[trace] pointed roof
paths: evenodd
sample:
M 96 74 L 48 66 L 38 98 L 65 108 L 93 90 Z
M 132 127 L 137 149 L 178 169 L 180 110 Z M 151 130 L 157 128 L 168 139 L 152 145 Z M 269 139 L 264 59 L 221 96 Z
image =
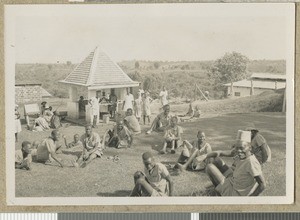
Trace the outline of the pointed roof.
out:
M 89 89 L 117 88 L 128 87 L 134 87 L 139 85 L 139 82 L 134 81 L 113 61 L 98 47 L 96 47 L 95 50 L 90 53 L 65 79 L 60 82 L 64 83 L 89 87 Z

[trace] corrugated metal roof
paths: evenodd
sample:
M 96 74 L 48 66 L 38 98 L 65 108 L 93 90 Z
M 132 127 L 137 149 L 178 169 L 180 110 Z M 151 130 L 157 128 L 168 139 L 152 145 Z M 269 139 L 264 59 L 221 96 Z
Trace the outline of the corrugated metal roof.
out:
M 271 89 L 275 89 L 275 86 L 276 82 L 274 81 L 265 81 L 253 80 L 253 86 L 254 88 Z M 234 82 L 233 85 L 235 87 L 246 87 L 251 88 L 251 80 L 242 80 L 240 81 Z M 286 84 L 285 82 L 277 82 L 277 89 L 280 89 L 285 88 Z M 231 85 L 231 83 L 228 83 L 223 85 L 230 87 Z
M 286 80 L 286 75 L 280 74 L 263 73 L 262 73 L 253 73 L 251 76 L 252 79 L 256 78 L 260 79 L 264 79 L 268 80 L 266 79 L 277 80 Z
M 138 82 L 134 82 L 127 74 L 98 47 L 88 55 L 88 57 L 81 63 L 61 82 L 70 84 L 79 85 L 90 87 L 101 87 L 109 85 L 112 86 L 123 86 L 121 85 L 127 86 L 129 85 L 134 86 L 138 86 Z

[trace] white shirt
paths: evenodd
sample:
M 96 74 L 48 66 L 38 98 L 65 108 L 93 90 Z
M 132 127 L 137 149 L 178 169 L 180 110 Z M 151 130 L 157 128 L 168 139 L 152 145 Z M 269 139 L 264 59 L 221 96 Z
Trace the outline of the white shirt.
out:
M 90 100 L 91 112 L 92 115 L 98 115 L 99 113 L 99 100 L 101 99 L 94 97 L 93 96 Z
M 167 90 L 163 91 L 161 91 L 159 95 L 161 98 L 161 102 L 163 106 L 167 104 L 168 104 L 168 102 L 167 98 L 168 94 Z
M 124 102 L 124 106 L 123 110 L 126 111 L 130 108 L 133 109 L 133 104 L 132 104 L 134 100 L 134 99 L 133 95 L 129 93 L 130 94 L 126 94 L 124 100 L 125 104 Z

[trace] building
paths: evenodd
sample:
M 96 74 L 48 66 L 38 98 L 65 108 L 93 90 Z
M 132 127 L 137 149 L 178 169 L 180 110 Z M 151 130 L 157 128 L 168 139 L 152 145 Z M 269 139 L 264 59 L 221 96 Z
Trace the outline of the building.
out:
M 79 97 L 83 94 L 78 94 L 79 88 L 85 88 L 88 92 L 88 97 L 84 97 L 88 100 L 92 97 L 95 97 L 97 93 L 104 94 L 107 96 L 114 90 L 114 92 L 118 98 L 118 102 L 122 103 L 127 90 L 125 89 L 130 88 L 132 93 L 134 87 L 139 87 L 139 82 L 134 81 L 113 61 L 98 47 L 96 47 L 67 77 L 60 82 L 68 86 L 69 88 L 68 116 L 73 119 L 79 119 L 79 102 L 78 104 Z M 88 123 L 90 120 L 90 113 L 89 105 L 86 105 L 86 111 L 85 118 Z M 106 110 L 101 110 L 102 109 L 106 108 L 106 106 L 100 106 L 100 112 L 101 111 L 108 111 Z
M 224 84 L 227 88 L 227 95 L 233 97 L 241 97 L 248 96 L 256 94 L 259 94 L 266 91 L 275 90 L 285 88 L 286 84 L 286 75 L 273 74 L 269 73 L 253 73 L 250 78 L 235 82 L 231 85 L 231 83 Z
M 21 104 L 28 103 L 41 102 L 43 98 L 51 97 L 52 95 L 43 88 L 41 83 L 37 83 L 17 81 L 15 85 L 15 102 L 18 103 L 23 103 Z

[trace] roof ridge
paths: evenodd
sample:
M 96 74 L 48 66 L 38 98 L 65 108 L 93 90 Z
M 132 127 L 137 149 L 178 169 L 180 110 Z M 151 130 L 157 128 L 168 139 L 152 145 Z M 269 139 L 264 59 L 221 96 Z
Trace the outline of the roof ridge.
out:
M 90 70 L 89 72 L 90 74 L 88 76 L 87 83 L 86 83 L 88 86 L 92 84 L 92 80 L 94 79 L 95 70 L 97 65 L 99 50 L 98 46 L 96 46 L 96 47 L 93 52 L 94 52 L 93 57 L 91 64 Z

